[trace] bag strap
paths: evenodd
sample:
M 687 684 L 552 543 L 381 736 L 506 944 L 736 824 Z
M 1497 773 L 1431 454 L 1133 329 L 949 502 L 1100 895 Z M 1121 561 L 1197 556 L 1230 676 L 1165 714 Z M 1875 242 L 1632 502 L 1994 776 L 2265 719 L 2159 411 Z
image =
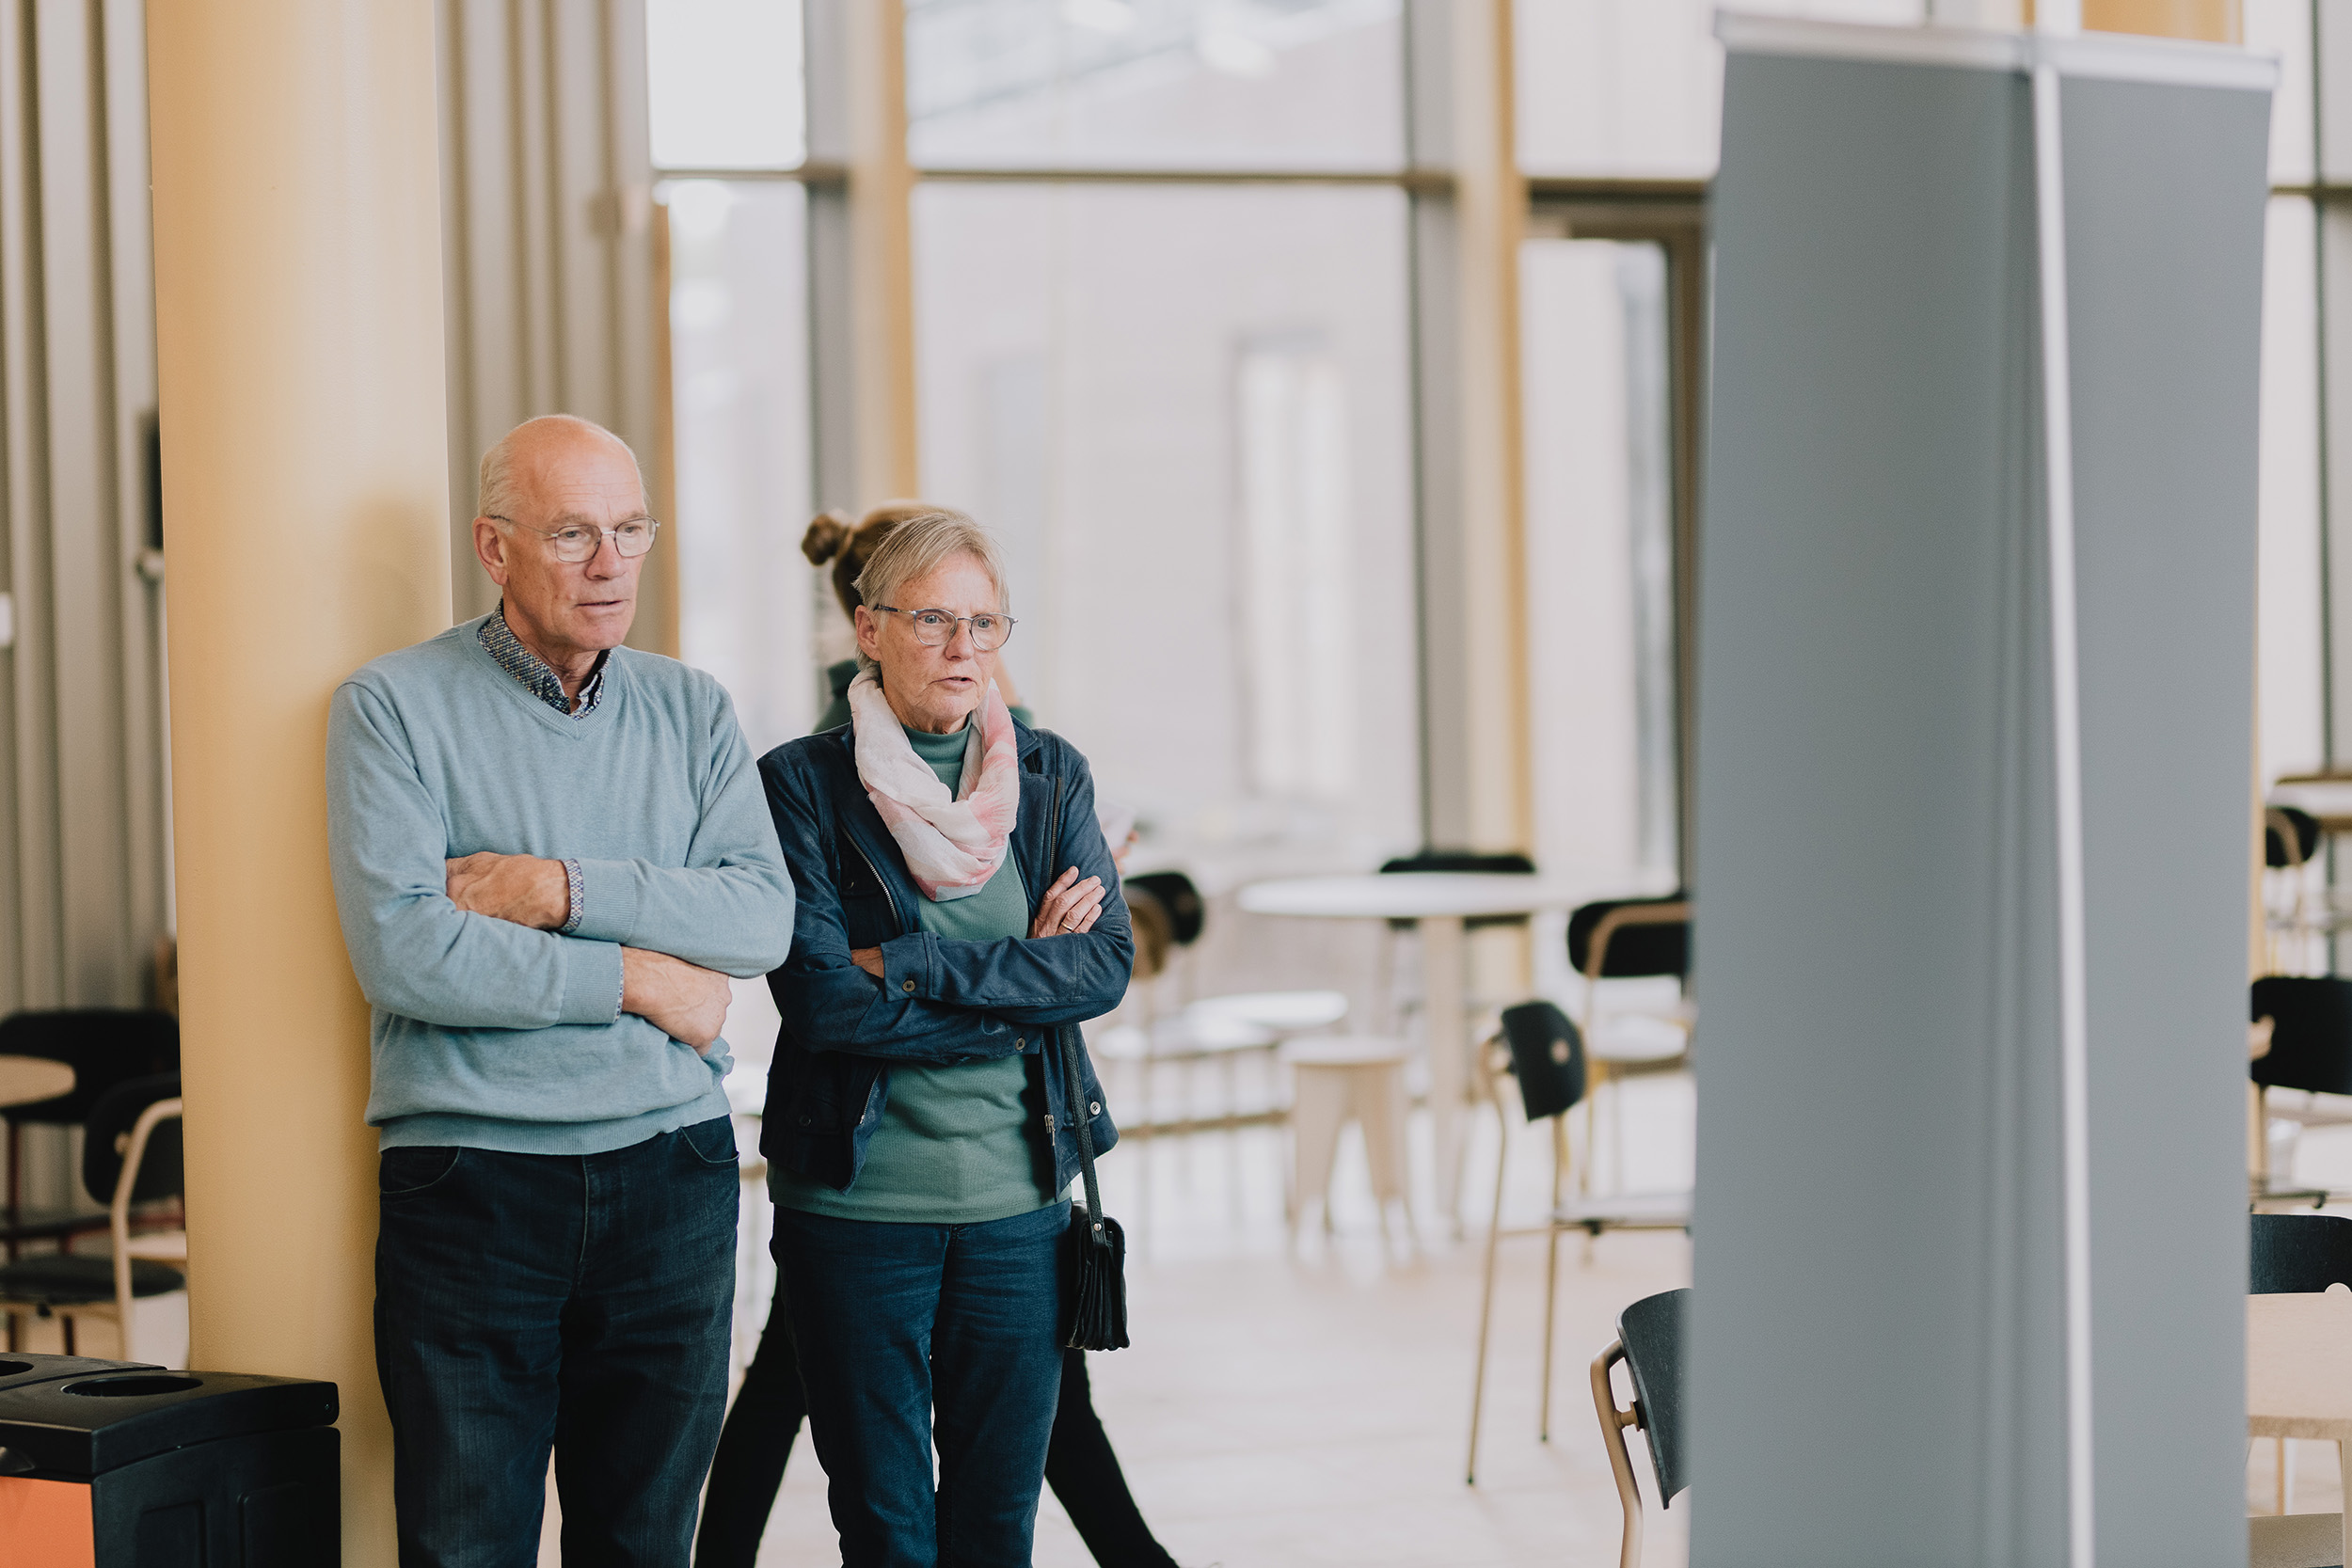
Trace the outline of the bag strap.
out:
M 1066 1114 L 1074 1124 L 1081 1154 L 1083 1180 L 1090 1228 L 1089 1239 L 1095 1245 L 1108 1247 L 1110 1243 L 1103 1228 L 1104 1218 L 1095 1167 L 1095 1153 L 1089 1120 L 1081 1088 L 1082 1078 L 1078 1064 L 1078 1031 L 1075 1025 L 1064 1024 L 1055 1026 L 1061 1044 Z

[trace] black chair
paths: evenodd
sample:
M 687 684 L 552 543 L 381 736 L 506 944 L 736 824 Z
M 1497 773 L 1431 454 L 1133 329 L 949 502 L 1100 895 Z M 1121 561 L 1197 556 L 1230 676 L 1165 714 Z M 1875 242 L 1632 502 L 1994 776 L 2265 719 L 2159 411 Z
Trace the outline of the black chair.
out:
M 1196 998 L 1196 977 L 1188 966 L 1178 986 L 1184 1004 L 1172 1017 L 1160 1016 L 1159 982 L 1169 967 L 1184 961 L 1205 928 L 1205 899 L 1187 874 L 1170 870 L 1122 877 L 1121 887 L 1136 938 L 1131 990 L 1141 1019 L 1102 1030 L 1089 1041 L 1098 1056 L 1134 1062 L 1142 1091 L 1127 1102 L 1142 1106 L 1142 1120 L 1122 1127 L 1127 1135 L 1145 1136 L 1213 1124 L 1231 1132 L 1244 1121 L 1276 1120 L 1280 1110 L 1271 1062 L 1283 1038 L 1335 1022 L 1347 1011 L 1345 998 L 1335 991 L 1291 991 Z M 1223 1113 L 1207 1122 L 1197 1121 L 1188 1066 L 1180 1080 L 1184 1099 L 1177 1117 L 1164 1122 L 1157 1114 L 1158 1068 L 1162 1065 L 1210 1063 L 1223 1064 Z M 1267 1065 L 1264 1104 L 1245 1113 L 1240 1089 L 1240 1059 L 1259 1055 Z
M 2307 863 L 2318 848 L 2322 829 L 2317 819 L 2309 813 L 2292 806 L 2270 806 L 2265 809 L 2265 864 L 2271 869 L 2295 869 Z
M 179 1022 L 168 1013 L 140 1009 L 70 1009 L 21 1012 L 0 1020 L 0 1054 L 27 1056 L 60 1062 L 73 1068 L 76 1085 L 66 1095 L 0 1110 L 8 1128 L 7 1202 L 0 1213 L 0 1241 L 12 1261 L 24 1240 L 64 1241 L 105 1227 L 103 1219 L 65 1207 L 30 1212 L 23 1207 L 21 1128 L 27 1125 L 75 1126 L 85 1123 L 102 1096 L 124 1081 L 179 1069 L 180 1054 Z
M 1599 1007 L 1601 980 L 1673 977 L 1686 989 L 1690 973 L 1692 904 L 1687 895 L 1596 901 L 1572 912 L 1566 939 L 1570 963 L 1584 980 L 1583 1033 L 1594 1079 L 1586 1103 L 1586 1155 L 1579 1190 L 1589 1191 L 1598 1091 L 1614 1079 L 1683 1070 L 1691 1065 L 1690 1042 L 1693 1020 L 1687 1002 L 1679 1000 L 1667 1011 L 1625 1010 L 1604 1018 Z M 1612 1146 L 1621 1177 L 1623 1146 L 1621 1097 L 1611 1098 L 1617 1132 Z
M 1548 1440 L 1551 1386 L 1559 1241 L 1564 1232 L 1581 1229 L 1593 1238 L 1610 1229 L 1688 1229 L 1692 1196 L 1687 1192 L 1615 1196 L 1598 1200 L 1565 1200 L 1564 1192 L 1567 1164 L 1565 1115 L 1586 1096 L 1587 1058 L 1581 1030 L 1554 1004 L 1537 1000 L 1503 1010 L 1500 1033 L 1486 1047 L 1487 1085 L 1498 1115 L 1498 1167 L 1485 1266 L 1481 1318 L 1474 1366 L 1471 1431 L 1465 1478 L 1474 1485 L 1492 1306 L 1502 1195 L 1510 1147 L 1500 1080 L 1514 1078 L 1528 1124 L 1549 1120 L 1552 1160 L 1551 1208 L 1541 1230 L 1548 1240 L 1538 1436 Z
M 2333 966 L 2318 956 L 2325 951 L 2323 939 L 2352 925 L 2352 916 L 2328 890 L 2312 887 L 2305 869 L 2319 849 L 2325 833 L 2317 817 L 2296 807 L 2273 805 L 2265 809 L 2265 863 L 2267 869 L 2281 875 L 2265 879 L 2263 895 L 2266 934 L 2271 945 L 2268 968 L 2307 972 L 2313 963 L 2323 973 Z M 2282 950 L 2277 944 L 2283 935 L 2294 944 Z
M 1690 1485 L 1685 1412 L 1686 1349 L 1691 1289 L 1683 1288 L 1643 1298 L 1625 1308 L 1617 1319 L 1618 1338 L 1591 1364 L 1594 1401 L 1624 1514 L 1619 1568 L 1640 1568 L 1643 1514 L 1640 1490 L 1622 1429 L 1632 1425 L 1644 1431 L 1663 1508 Z M 1610 1369 L 1620 1360 L 1628 1367 L 1633 1398 L 1629 1409 L 1617 1406 Z
M 2249 1294 L 2318 1293 L 2338 1282 L 2352 1288 L 2352 1218 L 2323 1214 L 2254 1214 L 2249 1221 Z
M 2259 1086 L 2264 1125 L 2275 1117 L 2305 1127 L 2352 1124 L 2352 1101 L 2320 1102 L 2313 1096 L 2352 1097 L 2352 981 L 2330 976 L 2268 975 L 2254 981 L 2251 988 L 2249 1016 L 2252 1022 L 2271 1022 L 2267 1049 L 2249 1062 L 2249 1078 Z M 2256 1196 L 2257 1201 L 2308 1201 L 2316 1208 L 2330 1197 L 2324 1190 L 2298 1191 L 2267 1180 Z M 2303 1101 L 2274 1101 L 2272 1090 L 2300 1092 Z
M 1566 935 L 1570 966 L 1588 978 L 1618 978 L 1669 975 L 1687 979 L 1690 967 L 1688 893 L 1678 892 L 1668 895 L 1597 901 L 1581 906 L 1571 914 Z M 1661 921 L 1644 919 L 1644 912 L 1668 911 L 1671 918 Z M 1592 950 L 1597 934 L 1602 951 L 1597 969 Z M 1671 915 L 1676 906 L 1684 907 L 1682 915 Z
M 1523 853 L 1425 848 L 1412 854 L 1388 860 L 1379 866 L 1379 875 L 1462 874 L 1535 876 L 1536 864 Z M 1418 930 L 1417 921 L 1394 917 L 1386 922 L 1375 990 L 1389 1007 L 1391 1020 L 1400 1020 L 1420 1006 L 1420 998 L 1398 996 L 1396 951 L 1398 940 Z M 1522 912 L 1467 916 L 1462 923 L 1465 931 L 1502 927 L 1525 927 L 1530 917 Z
M 1473 1375 L 1473 1395 L 1466 1480 L 1474 1485 L 1483 1405 L 1484 1373 L 1486 1366 L 1502 1197 L 1511 1145 L 1499 1080 L 1507 1075 L 1515 1081 L 1528 1125 L 1549 1120 L 1552 1153 L 1552 1206 L 1561 1201 L 1565 1161 L 1564 1115 L 1584 1097 L 1586 1069 L 1582 1038 L 1576 1025 L 1553 1004 L 1537 1001 L 1505 1009 L 1501 1016 L 1502 1033 L 1486 1049 L 1489 1093 L 1498 1113 L 1498 1166 L 1485 1263 L 1481 1315 Z M 1548 1405 L 1550 1382 L 1551 1312 L 1556 1267 L 1548 1265 L 1543 1386 Z M 1557 1228 L 1546 1226 L 1553 1251 L 1548 1264 L 1556 1265 Z
M 120 1083 L 99 1098 L 84 1125 L 83 1184 L 93 1200 L 107 1203 L 112 1243 L 107 1257 L 62 1251 L 0 1265 L 0 1314 L 8 1315 L 11 1342 L 20 1315 L 63 1319 L 66 1354 L 75 1354 L 75 1321 L 83 1316 L 114 1318 L 123 1338 L 123 1359 L 131 1359 L 130 1301 L 183 1289 L 184 1273 L 162 1259 L 186 1260 L 184 1231 L 133 1237 L 133 1209 L 181 1197 L 184 1184 L 179 1074 L 172 1071 Z
M 2352 1218 L 2323 1214 L 2255 1214 L 2249 1220 L 2249 1294 L 2319 1293 L 2339 1282 L 2352 1288 Z M 2302 1563 L 2341 1566 L 2342 1514 L 2291 1514 L 2285 1439 L 2278 1438 L 2276 1444 L 2277 1513 L 2249 1518 L 2249 1560 L 2259 1564 Z
M 1411 855 L 1390 859 L 1378 868 L 1381 875 L 1443 874 L 1512 875 L 1534 876 L 1535 863 L 1525 854 L 1515 852 L 1484 853 L 1475 851 L 1425 848 Z M 1464 922 L 1465 929 L 1527 925 L 1529 917 L 1523 913 L 1470 916 Z M 1394 919 L 1388 924 L 1393 931 L 1412 930 L 1414 921 Z
M 1169 935 L 1176 947 L 1188 948 L 1198 940 L 1205 925 L 1205 903 L 1191 879 L 1181 871 L 1162 871 L 1122 878 L 1122 888 L 1130 893 L 1140 892 L 1156 901 L 1168 916 Z

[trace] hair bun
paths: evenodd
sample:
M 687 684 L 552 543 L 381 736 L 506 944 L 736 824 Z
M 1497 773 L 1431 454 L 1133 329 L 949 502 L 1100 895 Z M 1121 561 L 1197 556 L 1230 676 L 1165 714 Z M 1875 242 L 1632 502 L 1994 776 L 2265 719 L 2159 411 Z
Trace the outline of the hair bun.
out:
M 837 509 L 819 514 L 809 523 L 801 543 L 802 552 L 813 566 L 823 566 L 839 555 L 847 546 L 853 531 L 852 520 L 846 512 Z

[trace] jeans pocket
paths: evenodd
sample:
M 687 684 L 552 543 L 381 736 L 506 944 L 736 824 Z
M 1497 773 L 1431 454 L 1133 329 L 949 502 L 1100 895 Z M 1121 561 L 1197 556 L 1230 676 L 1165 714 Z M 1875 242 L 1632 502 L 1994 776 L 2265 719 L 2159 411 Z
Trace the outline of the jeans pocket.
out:
M 456 1166 L 463 1150 L 458 1146 L 399 1147 L 382 1151 L 379 1160 L 379 1196 L 388 1200 L 405 1198 L 425 1191 L 440 1183 Z
M 680 1141 L 692 1155 L 707 1166 L 736 1168 L 739 1163 L 731 1117 L 722 1117 L 678 1130 Z

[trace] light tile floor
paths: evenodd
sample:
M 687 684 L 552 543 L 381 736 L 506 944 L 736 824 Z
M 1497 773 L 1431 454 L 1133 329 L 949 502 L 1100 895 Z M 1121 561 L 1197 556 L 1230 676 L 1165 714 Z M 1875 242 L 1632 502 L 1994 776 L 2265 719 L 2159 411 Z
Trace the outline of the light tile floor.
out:
M 1507 1240 L 1502 1252 L 1480 1485 L 1462 1480 L 1485 1238 L 1477 1227 L 1455 1242 L 1432 1218 L 1425 1116 L 1415 1117 L 1417 1236 L 1394 1214 L 1383 1238 L 1352 1132 L 1343 1145 L 1333 1237 L 1313 1229 L 1288 1247 L 1281 1210 L 1288 1134 L 1273 1127 L 1126 1145 L 1104 1162 L 1105 1207 L 1129 1225 L 1132 1349 L 1093 1358 L 1096 1402 L 1147 1518 L 1185 1568 L 1300 1564 L 1614 1564 L 1620 1522 L 1585 1374 L 1627 1302 L 1689 1281 L 1690 1247 L 1681 1235 L 1610 1235 L 1584 1259 L 1581 1237 L 1563 1242 L 1552 1442 L 1535 1440 L 1543 1240 Z M 1629 1187 L 1679 1186 L 1690 1179 L 1692 1084 L 1673 1078 L 1632 1085 L 1626 1105 Z M 763 1566 L 838 1561 L 819 1466 L 804 1443 L 796 1449 L 760 1556 Z M 1517 1139 L 1506 1190 L 1505 1228 L 1536 1221 L 1544 1206 L 1549 1163 L 1539 1138 Z M 1041 1512 L 1036 1561 L 1043 1568 L 1077 1568 L 1090 1560 L 1049 1492 Z M 1483 1215 L 1493 1193 L 1494 1117 L 1482 1112 L 1469 1155 L 1465 1212 Z M 1661 1516 L 1652 1497 L 1645 1563 L 1657 1568 L 1684 1561 L 1689 1496 Z

